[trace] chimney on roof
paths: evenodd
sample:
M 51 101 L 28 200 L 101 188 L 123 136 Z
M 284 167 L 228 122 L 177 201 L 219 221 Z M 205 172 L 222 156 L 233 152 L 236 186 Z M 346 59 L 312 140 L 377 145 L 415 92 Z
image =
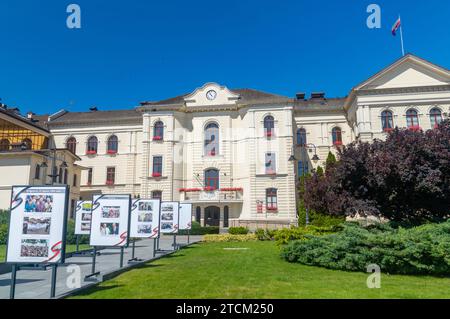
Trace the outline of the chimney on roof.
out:
M 306 95 L 305 93 L 301 92 L 296 94 L 296 99 L 299 100 L 304 100 Z
M 314 92 L 312 93 L 311 94 L 311 99 L 325 99 L 325 92 Z
M 97 112 L 98 110 L 99 109 L 95 106 L 91 107 L 89 110 L 92 112 Z

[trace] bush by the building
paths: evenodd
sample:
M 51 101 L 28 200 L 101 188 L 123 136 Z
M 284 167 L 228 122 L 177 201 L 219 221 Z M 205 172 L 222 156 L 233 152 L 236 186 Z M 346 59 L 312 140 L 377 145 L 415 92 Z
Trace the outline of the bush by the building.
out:
M 187 235 L 188 233 L 191 235 L 198 235 L 215 234 L 219 234 L 219 227 L 213 226 L 202 227 L 198 222 L 193 221 L 192 224 L 192 228 L 189 232 L 186 230 L 180 230 L 177 235 Z
M 439 224 L 429 224 L 407 229 L 401 228 L 395 229 L 388 225 L 378 225 L 364 228 L 355 223 L 345 224 L 344 230 L 338 233 L 320 237 L 311 236 L 306 240 L 293 241 L 283 248 L 282 257 L 288 261 L 314 266 L 318 266 L 338 270 L 367 272 L 367 265 L 374 264 L 380 265 L 382 273 L 401 274 L 450 275 L 450 221 Z
M 245 227 L 230 227 L 228 231 L 230 235 L 245 235 L 249 233 L 249 229 Z

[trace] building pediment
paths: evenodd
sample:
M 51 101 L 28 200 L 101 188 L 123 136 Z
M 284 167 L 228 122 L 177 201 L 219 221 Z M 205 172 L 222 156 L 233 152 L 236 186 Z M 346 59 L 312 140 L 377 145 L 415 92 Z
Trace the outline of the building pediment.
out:
M 450 71 L 412 55 L 408 55 L 386 68 L 369 79 L 356 87 L 355 90 L 381 90 L 402 88 L 425 87 L 449 85 L 450 83 Z
M 220 106 L 232 105 L 236 105 L 236 104 L 240 97 L 239 95 L 231 91 L 227 88 L 219 85 L 215 83 L 208 83 L 201 87 L 202 88 L 197 88 L 194 92 L 184 97 L 186 107 Z

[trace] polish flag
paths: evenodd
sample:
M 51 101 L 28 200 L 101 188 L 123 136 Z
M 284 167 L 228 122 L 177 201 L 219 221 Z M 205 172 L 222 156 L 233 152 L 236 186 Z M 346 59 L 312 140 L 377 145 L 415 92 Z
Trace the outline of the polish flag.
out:
M 392 31 L 392 35 L 395 36 L 396 36 L 397 29 L 398 30 L 401 26 L 401 18 L 398 18 L 398 19 L 394 25 L 393 24 Z

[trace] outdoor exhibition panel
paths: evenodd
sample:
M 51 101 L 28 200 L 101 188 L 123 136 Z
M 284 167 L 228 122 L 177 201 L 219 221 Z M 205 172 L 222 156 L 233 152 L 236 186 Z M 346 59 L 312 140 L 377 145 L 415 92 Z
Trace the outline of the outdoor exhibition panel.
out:
M 78 201 L 76 206 L 75 217 L 75 235 L 88 235 L 90 234 L 92 214 L 92 201 Z
M 187 204 L 182 203 L 180 204 L 179 219 L 179 229 L 182 230 L 191 230 L 192 228 L 192 204 Z
M 179 227 L 179 202 L 161 202 L 161 233 L 166 234 L 177 234 Z
M 10 210 L 11 214 L 10 220 L 7 253 L 7 263 L 51 263 L 53 264 L 61 262 L 64 255 L 65 243 L 65 236 L 67 219 L 68 197 L 68 186 L 12 186 L 11 206 Z
M 128 245 L 129 221 L 130 216 L 131 196 L 129 195 L 94 195 L 92 205 L 92 216 L 91 227 L 90 246 L 116 247 L 124 247 Z
M 130 238 L 149 238 L 151 239 L 159 237 L 160 217 L 160 207 L 161 203 L 160 200 L 149 200 L 141 199 L 133 202 L 131 211 L 130 234 Z

